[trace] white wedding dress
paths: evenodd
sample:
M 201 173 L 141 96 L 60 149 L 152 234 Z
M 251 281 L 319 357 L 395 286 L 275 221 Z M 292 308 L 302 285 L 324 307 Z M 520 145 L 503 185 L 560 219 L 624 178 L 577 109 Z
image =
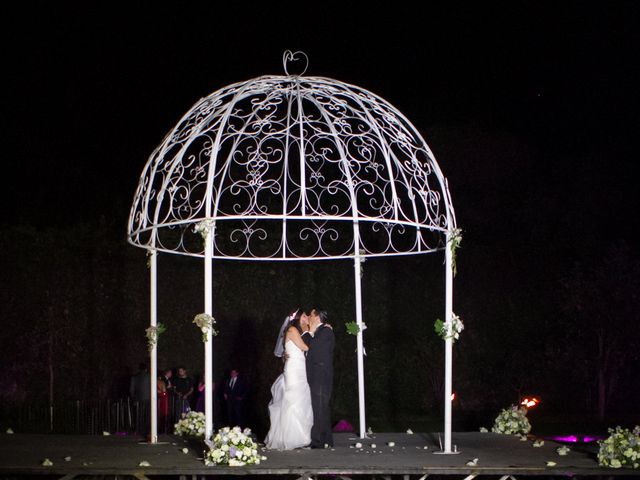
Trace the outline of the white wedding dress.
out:
M 313 423 L 313 413 L 311 403 L 310 391 L 306 375 L 306 362 L 304 352 L 297 347 L 292 340 L 288 340 L 285 345 L 285 351 L 288 356 L 284 369 L 284 373 L 279 376 L 271 387 L 272 399 L 269 405 L 270 422 L 271 426 L 265 441 L 266 447 L 270 449 L 287 450 L 303 447 L 310 444 L 310 433 Z

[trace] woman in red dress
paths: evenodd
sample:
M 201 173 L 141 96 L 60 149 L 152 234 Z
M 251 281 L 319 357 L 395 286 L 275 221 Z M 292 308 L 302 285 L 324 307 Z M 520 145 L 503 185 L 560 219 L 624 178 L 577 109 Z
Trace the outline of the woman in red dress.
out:
M 158 422 L 159 430 L 163 433 L 167 433 L 167 425 L 169 406 L 169 398 L 166 384 L 163 376 L 160 376 L 157 381 L 158 414 Z

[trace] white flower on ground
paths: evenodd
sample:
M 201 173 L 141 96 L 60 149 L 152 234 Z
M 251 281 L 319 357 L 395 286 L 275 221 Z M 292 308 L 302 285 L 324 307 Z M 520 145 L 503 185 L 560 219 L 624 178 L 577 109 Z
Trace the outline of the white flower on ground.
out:
M 545 443 L 544 440 L 539 439 L 535 441 L 534 440 L 533 447 L 538 448 L 542 447 L 544 444 Z
M 110 432 L 106 431 L 103 431 L 102 434 L 104 436 L 109 436 L 111 435 Z
M 188 447 L 187 449 L 186 447 L 182 449 L 182 451 L 185 455 L 186 454 L 189 452 Z
M 152 465 L 147 461 L 141 461 L 138 466 L 143 467 L 149 467 Z
M 413 432 L 410 428 L 406 430 L 406 433 L 410 435 L 414 434 L 413 433 Z
M 395 446 L 395 442 L 391 441 L 392 442 L 388 442 L 387 444 L 389 447 L 393 447 Z
M 488 429 L 484 427 L 480 427 L 479 431 L 483 433 L 487 433 L 488 431 Z
M 67 456 L 63 459 L 67 462 L 71 461 L 71 456 Z
M 46 458 L 42 461 L 41 465 L 44 466 L 53 466 L 53 464 L 50 459 Z
M 570 449 L 569 447 L 565 446 L 561 446 L 556 449 L 556 452 L 561 456 L 565 456 L 569 453 Z
M 13 432 L 12 428 L 7 428 L 6 433 L 9 434 L 14 434 L 14 430 Z
M 475 458 L 472 460 L 467 462 L 466 465 L 469 466 L 476 466 L 478 463 L 479 458 Z
M 362 443 L 358 442 L 355 444 L 355 448 L 362 448 Z
M 378 446 L 374 443 L 372 443 L 371 446 L 372 449 L 374 449 Z
M 242 430 L 238 427 L 230 428 L 226 427 L 219 430 L 214 437 L 213 441 L 208 443 L 209 450 L 205 454 L 204 459 L 205 465 L 209 466 L 224 465 L 234 466 L 255 465 L 260 464 L 261 460 L 266 460 L 266 457 L 258 455 L 259 448 L 251 436 L 251 429 L 246 429 Z
M 547 467 L 553 467 L 557 465 L 557 463 L 552 461 L 547 461 L 546 464 Z

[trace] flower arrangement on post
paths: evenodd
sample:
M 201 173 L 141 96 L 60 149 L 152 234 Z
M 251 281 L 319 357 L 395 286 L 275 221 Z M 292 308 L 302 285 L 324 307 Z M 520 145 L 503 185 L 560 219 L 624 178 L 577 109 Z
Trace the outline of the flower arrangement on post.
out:
M 217 336 L 219 332 L 215 327 L 216 323 L 215 319 L 212 316 L 205 313 L 200 313 L 195 316 L 193 321 L 200 329 L 202 333 L 202 341 L 207 342 L 209 333 L 212 333 L 213 336 Z
M 598 441 L 599 446 L 598 459 L 600 465 L 613 468 L 640 468 L 640 426 L 636 426 L 632 431 L 618 426 L 614 429 L 608 429 L 610 435 L 607 439 Z
M 521 405 L 512 405 L 510 408 L 504 409 L 501 412 L 496 418 L 493 427 L 491 431 L 495 433 L 508 434 L 520 434 L 525 435 L 529 433 L 531 429 L 531 425 L 526 417 L 528 410 L 527 408 Z
M 346 322 L 345 325 L 347 333 L 354 336 L 357 336 L 360 331 L 363 331 L 367 329 L 366 325 L 363 321 L 362 325 L 362 329 L 355 321 L 350 321 L 352 322 Z
M 160 335 L 166 331 L 165 324 L 159 323 L 155 326 L 150 326 L 145 330 L 145 334 L 147 339 L 148 347 L 149 352 L 151 352 L 157 343 Z
M 204 438 L 205 428 L 205 414 L 201 412 L 190 411 L 190 412 L 182 414 L 182 418 L 174 426 L 174 431 L 176 435 L 193 438 L 197 438 L 199 439 Z
M 434 329 L 437 334 L 444 340 L 451 338 L 455 341 L 459 338 L 460 334 L 464 328 L 464 325 L 462 321 L 459 316 L 452 312 L 451 329 L 451 333 L 449 335 L 448 324 L 437 318 L 434 324 Z
M 259 455 L 257 443 L 251 438 L 251 430 L 247 428 L 243 430 L 236 426 L 232 428 L 226 427 L 219 430 L 214 437 L 211 445 L 209 451 L 205 453 L 204 459 L 206 466 L 227 465 L 232 466 L 257 465 L 267 457 Z
M 452 232 L 449 241 L 451 243 L 452 261 L 452 268 L 454 277 L 457 273 L 457 266 L 456 262 L 457 256 L 457 250 L 460 248 L 462 240 L 462 229 L 456 227 Z
M 207 243 L 206 242 L 207 236 L 214 230 L 215 226 L 215 221 L 210 219 L 205 219 L 196 224 L 194 228 L 194 233 L 198 233 L 201 235 L 203 242 Z

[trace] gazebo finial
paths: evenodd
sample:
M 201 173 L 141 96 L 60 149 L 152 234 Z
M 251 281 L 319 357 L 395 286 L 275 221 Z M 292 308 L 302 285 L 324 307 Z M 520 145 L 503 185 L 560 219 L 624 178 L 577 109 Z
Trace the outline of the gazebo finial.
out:
M 287 76 L 291 76 L 298 77 L 303 76 L 306 72 L 309 64 L 309 60 L 307 55 L 303 51 L 299 51 L 293 52 L 289 50 L 286 50 L 283 55 L 283 67 L 285 72 Z M 294 74 L 289 72 L 288 67 L 295 65 L 303 65 L 304 67 L 300 73 Z

